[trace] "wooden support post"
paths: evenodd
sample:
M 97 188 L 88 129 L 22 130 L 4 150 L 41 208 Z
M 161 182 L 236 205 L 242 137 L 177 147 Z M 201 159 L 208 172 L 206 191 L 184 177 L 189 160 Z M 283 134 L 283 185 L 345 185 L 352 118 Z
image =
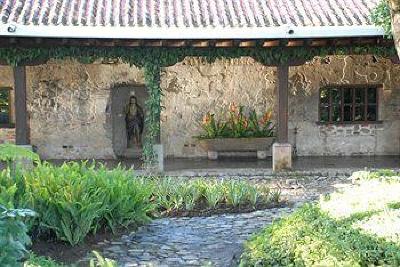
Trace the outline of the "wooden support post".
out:
M 292 149 L 291 144 L 288 143 L 288 93 L 289 89 L 288 86 L 289 64 L 283 64 L 278 66 L 277 76 L 278 80 L 278 91 L 277 95 L 278 99 L 278 120 L 277 143 L 273 144 L 272 152 L 273 160 L 273 171 L 277 172 L 285 170 L 288 170 L 292 168 Z
M 27 97 L 26 88 L 26 70 L 25 66 L 18 66 L 14 68 L 14 76 L 15 98 L 15 116 L 16 124 L 15 122 L 16 132 L 16 145 L 29 145 L 30 142 L 29 137 L 29 131 L 27 111 L 27 106 L 26 101 Z
M 283 64 L 278 66 L 278 95 L 277 93 L 278 99 L 278 137 L 278 143 L 288 143 L 288 85 L 289 65 Z

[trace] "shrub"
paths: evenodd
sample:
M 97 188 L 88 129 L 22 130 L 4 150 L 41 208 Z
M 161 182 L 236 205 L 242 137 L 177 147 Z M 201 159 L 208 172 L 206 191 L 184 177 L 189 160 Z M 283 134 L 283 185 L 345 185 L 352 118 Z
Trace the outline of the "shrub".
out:
M 25 201 L 27 206 L 37 211 L 40 216 L 35 226 L 40 233 L 54 233 L 58 239 L 69 242 L 72 246 L 81 242 L 89 232 L 95 233 L 100 228 L 106 226 L 114 231 L 116 227 L 125 226 L 142 223 L 148 220 L 147 213 L 153 209 L 150 202 L 151 188 L 143 179 L 134 178 L 130 171 L 118 167 L 112 170 L 108 170 L 104 166 L 84 163 L 67 163 L 59 167 L 45 163 L 39 165 L 30 172 L 24 175 L 25 187 Z
M 18 189 L 15 180 L 11 177 L 10 170 L 9 168 L 0 171 L 0 205 L 3 205 L 8 208 L 14 208 L 14 207 L 16 203 L 16 194 Z
M 25 217 L 35 216 L 35 213 L 33 211 L 24 209 L 8 209 L 5 207 L 0 205 L 0 266 L 8 266 L 12 267 L 20 265 L 20 260 L 24 257 L 27 252 L 25 247 L 31 243 L 30 239 L 27 233 L 27 228 L 21 219 Z
M 174 211 L 185 210 L 189 211 L 195 208 L 217 209 L 220 206 L 236 208 L 235 207 L 252 205 L 254 208 L 258 204 L 275 203 L 279 202 L 280 195 L 279 192 L 271 192 L 269 188 L 264 186 L 256 186 L 247 181 L 241 181 L 207 180 L 195 179 L 197 180 L 188 180 L 168 177 L 154 180 L 154 200 L 159 210 L 169 212 Z
M 34 255 L 36 254 L 30 253 L 29 258 L 29 259 L 25 261 L 23 266 L 26 267 L 66 267 L 66 265 L 58 263 L 51 259 L 45 257 Z
M 53 238 L 75 245 L 83 241 L 88 234 L 95 233 L 99 229 L 107 228 L 114 232 L 118 228 L 141 224 L 148 221 L 150 215 L 154 215 L 156 211 L 188 211 L 196 209 L 218 208 L 219 205 L 235 207 L 242 205 L 251 205 L 255 206 L 259 203 L 265 203 L 271 201 L 269 190 L 261 189 L 247 182 L 208 180 L 188 180 L 173 178 L 154 179 L 138 177 L 134 175 L 132 170 L 128 170 L 119 166 L 111 170 L 100 164 L 83 162 L 71 162 L 58 166 L 39 162 L 31 170 L 22 172 L 17 169 L 13 171 L 8 168 L 0 172 L 0 203 L 9 208 L 28 208 L 36 211 L 39 216 L 27 221 L 28 228 L 36 235 Z M 31 153 L 20 151 L 16 153 L 8 151 L 9 158 L 20 158 L 16 155 L 30 155 L 35 158 Z
M 227 203 L 235 207 L 237 207 L 242 204 L 245 204 L 250 202 L 250 188 L 252 188 L 253 187 L 246 182 L 238 181 L 231 181 L 226 183 L 225 187 L 226 193 L 226 199 Z
M 359 185 L 343 188 L 317 203 L 304 205 L 296 212 L 287 217 L 275 222 L 253 237 L 245 245 L 245 249 L 241 259 L 241 266 L 400 266 L 400 213 L 398 209 L 400 200 L 399 189 L 400 183 L 385 179 L 371 179 L 363 174 Z M 393 172 L 381 171 L 379 177 L 383 174 L 392 176 Z
M 8 163 L 9 163 L 16 160 L 23 159 L 29 159 L 35 162 L 39 162 L 39 155 L 27 149 L 20 146 L 14 145 L 15 144 L 3 143 L 5 144 L 0 144 L 0 161 L 4 161 Z
M 353 229 L 349 223 L 340 222 L 330 218 L 315 205 L 305 205 L 293 215 L 274 223 L 259 234 L 251 239 L 246 245 L 245 253 L 242 256 L 241 266 L 278 266 L 373 266 L 377 265 L 396 266 L 400 265 L 400 248 L 398 244 L 380 239 L 364 234 L 359 230 Z
M 207 202 L 208 206 L 212 208 L 216 208 L 218 204 L 223 202 L 224 200 L 225 202 L 225 193 L 224 188 L 221 183 L 215 182 L 213 183 L 208 183 L 203 185 L 204 189 L 204 196 Z
M 91 259 L 89 265 L 91 267 L 116 267 L 118 266 L 116 262 L 113 260 L 106 258 L 104 258 L 101 254 L 96 251 L 91 252 L 95 255 L 96 259 Z

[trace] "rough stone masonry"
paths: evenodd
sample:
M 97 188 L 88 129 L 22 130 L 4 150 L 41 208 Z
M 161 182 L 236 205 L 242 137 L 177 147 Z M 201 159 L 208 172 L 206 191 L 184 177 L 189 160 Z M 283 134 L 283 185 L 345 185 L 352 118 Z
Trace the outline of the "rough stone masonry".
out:
M 328 57 L 317 57 L 304 65 L 290 68 L 289 127 L 289 139 L 294 151 L 298 155 L 400 155 L 400 65 L 393 64 L 390 60 L 371 56 L 330 56 Z M 97 62 L 93 64 L 82 64 L 72 60 L 50 60 L 46 65 L 27 67 L 28 105 L 31 141 L 43 158 L 77 159 L 86 158 L 114 158 L 111 100 L 111 92 L 118 88 L 143 87 L 144 79 L 143 70 L 120 62 Z M 161 86 L 164 94 L 162 101 L 163 109 L 161 116 L 161 138 L 166 156 L 173 157 L 206 157 L 206 152 L 199 145 L 194 136 L 201 134 L 200 122 L 203 115 L 209 111 L 219 114 L 222 110 L 226 110 L 231 102 L 251 108 L 261 113 L 271 108 L 276 111 L 276 68 L 264 66 L 250 58 L 219 60 L 210 64 L 196 58 L 187 58 L 182 62 L 162 70 Z M 318 125 L 319 88 L 328 85 L 364 85 L 379 85 L 379 97 L 378 124 L 338 125 Z M 11 67 L 0 66 L 0 87 L 13 87 L 13 75 Z M 0 140 L 4 141 L 13 141 L 13 130 L 0 128 Z

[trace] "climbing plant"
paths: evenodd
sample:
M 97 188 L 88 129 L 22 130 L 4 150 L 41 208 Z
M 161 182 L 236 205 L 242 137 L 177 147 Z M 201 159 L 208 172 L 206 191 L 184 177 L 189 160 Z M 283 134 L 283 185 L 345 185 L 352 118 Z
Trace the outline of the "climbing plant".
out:
M 296 60 L 309 60 L 316 56 L 355 54 L 373 54 L 377 56 L 390 57 L 397 55 L 394 47 L 369 46 L 337 47 L 303 47 L 289 48 L 281 47 L 265 48 L 261 47 L 249 48 L 167 48 L 163 47 L 157 48 L 149 48 L 143 47 L 137 48 L 115 47 L 71 47 L 39 48 L 21 48 L 17 47 L 7 48 L 0 48 L 0 60 L 4 60 L 11 65 L 22 65 L 28 62 L 37 61 L 45 61 L 49 59 L 60 59 L 73 58 L 82 63 L 92 63 L 97 60 L 101 59 L 106 60 L 119 59 L 124 62 L 144 69 L 146 87 L 149 92 L 149 97 L 145 104 L 147 112 L 147 117 L 145 122 L 147 130 L 147 135 L 145 139 L 143 153 L 143 158 L 146 164 L 150 164 L 154 163 L 155 157 L 153 150 L 153 146 L 160 134 L 160 120 L 162 91 L 160 87 L 160 72 L 162 68 L 173 65 L 181 61 L 187 56 L 203 58 L 207 62 L 211 62 L 221 58 L 228 58 L 251 57 L 265 65 L 275 65 Z
M 392 37 L 392 30 L 391 19 L 390 8 L 389 3 L 385 0 L 381 0 L 381 2 L 372 10 L 371 17 L 372 22 L 377 26 L 379 26 L 383 28 L 386 36 L 388 37 Z

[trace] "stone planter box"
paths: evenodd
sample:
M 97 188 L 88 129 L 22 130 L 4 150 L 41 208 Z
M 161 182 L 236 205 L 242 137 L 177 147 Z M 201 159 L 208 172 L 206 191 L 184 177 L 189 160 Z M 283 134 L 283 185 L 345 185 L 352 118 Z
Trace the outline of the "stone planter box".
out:
M 213 160 L 218 159 L 218 153 L 223 152 L 257 152 L 257 159 L 265 159 L 267 156 L 267 151 L 272 145 L 275 139 L 274 137 L 262 137 L 260 138 L 226 138 L 204 139 L 200 140 L 200 144 L 203 148 L 207 150 L 208 155 L 208 159 Z

